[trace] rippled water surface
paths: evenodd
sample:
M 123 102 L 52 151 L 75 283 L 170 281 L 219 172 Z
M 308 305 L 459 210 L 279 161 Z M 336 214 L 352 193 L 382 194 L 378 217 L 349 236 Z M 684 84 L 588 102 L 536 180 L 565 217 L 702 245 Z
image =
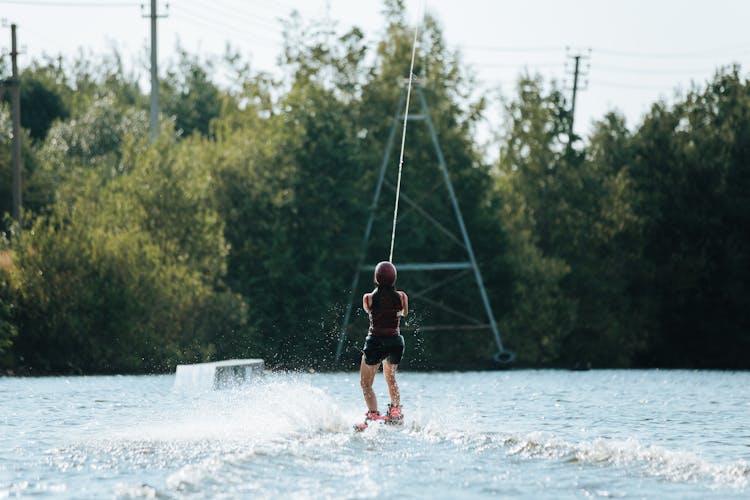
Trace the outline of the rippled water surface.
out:
M 408 498 L 472 498 L 495 497 L 552 498 L 747 498 L 750 494 L 750 373 L 666 371 L 520 371 L 449 373 L 400 373 L 406 424 L 401 428 L 373 426 L 363 433 L 352 433 L 352 425 L 361 420 L 364 409 L 357 374 L 270 374 L 255 383 L 232 390 L 204 392 L 175 388 L 173 376 L 44 378 L 34 379 L 0 378 L 0 497 L 37 496 L 82 498 L 143 497 L 176 498 L 369 498 L 385 496 Z M 375 386 L 383 407 L 387 390 L 380 375 Z

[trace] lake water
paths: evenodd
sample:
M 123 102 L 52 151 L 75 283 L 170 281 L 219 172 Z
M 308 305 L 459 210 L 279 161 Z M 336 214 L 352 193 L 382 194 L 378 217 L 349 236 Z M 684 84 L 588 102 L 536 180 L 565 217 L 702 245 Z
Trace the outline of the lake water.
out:
M 670 371 L 513 371 L 499 372 L 443 373 L 400 373 L 405 419 L 404 427 L 372 426 L 363 433 L 352 433 L 352 425 L 361 420 L 364 410 L 357 374 L 269 374 L 259 382 L 232 390 L 201 392 L 174 388 L 173 376 L 37 378 L 0 378 L 0 497 L 23 496 L 86 498 L 364 498 L 387 497 L 414 498 L 746 498 L 750 496 L 750 373 Z M 387 402 L 385 385 L 380 374 L 375 385 L 382 408 Z

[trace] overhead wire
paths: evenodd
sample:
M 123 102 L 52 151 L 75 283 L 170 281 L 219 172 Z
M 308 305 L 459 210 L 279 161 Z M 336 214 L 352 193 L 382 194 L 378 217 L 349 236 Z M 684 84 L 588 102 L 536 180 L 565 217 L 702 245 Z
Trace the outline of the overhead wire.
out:
M 253 6 L 261 7 L 287 17 L 291 11 L 296 11 L 305 16 L 312 16 L 313 12 L 304 8 L 292 5 L 287 2 L 276 0 L 271 1 L 269 0 L 256 0 Z M 283 10 L 276 9 L 275 7 L 282 7 Z M 241 5 L 246 6 L 248 5 L 240 2 Z
M 680 78 L 713 73 L 721 64 L 710 69 L 668 68 L 663 60 L 679 60 L 694 59 L 701 64 L 712 58 L 750 55 L 750 44 L 737 44 L 728 46 L 675 51 L 642 51 L 600 46 L 591 46 L 591 54 L 610 60 L 613 64 L 595 64 L 592 74 L 603 75 L 605 79 L 589 78 L 590 85 L 638 91 L 667 90 L 664 86 L 648 84 L 659 82 L 670 76 Z M 195 0 L 186 0 L 171 5 L 171 15 L 196 27 L 220 32 L 228 37 L 252 45 L 278 49 L 280 39 L 271 34 L 279 34 L 278 20 L 294 10 L 306 15 L 312 10 L 296 6 L 289 0 L 258 0 L 250 4 L 237 0 L 218 0 L 210 4 L 205 4 Z M 537 46 L 477 44 L 458 44 L 458 48 L 470 54 L 469 64 L 482 70 L 495 70 L 499 79 L 481 79 L 479 85 L 491 86 L 516 84 L 506 78 L 512 70 L 539 72 L 554 78 L 549 73 L 563 68 L 563 64 L 547 62 L 550 53 L 568 51 L 571 47 L 563 45 L 541 45 Z M 0 4 L 28 7 L 59 8 L 136 8 L 142 6 L 141 2 L 114 0 L 100 2 L 81 0 L 0 0 Z M 486 60 L 492 53 L 505 54 L 524 54 L 531 58 L 547 58 L 537 63 L 516 64 Z M 636 75 L 646 82 L 634 82 Z M 626 75 L 634 75 L 630 84 Z M 661 67 L 649 67 L 649 60 L 653 64 Z M 400 159 L 399 171 L 404 160 Z
M 460 47 L 466 50 L 501 52 L 554 52 L 564 50 L 564 47 L 555 47 L 551 46 L 543 47 L 533 47 L 511 46 L 498 46 L 476 45 L 461 45 Z
M 691 74 L 712 73 L 717 68 L 687 69 L 672 69 L 650 68 L 644 68 L 622 67 L 596 64 L 596 70 L 597 72 L 601 71 L 615 73 L 625 73 L 642 75 L 661 76 L 669 76 Z
M 184 4 L 180 4 L 180 8 L 182 12 L 175 9 L 175 14 L 182 13 L 203 24 L 209 24 L 216 28 L 223 30 L 228 30 L 237 35 L 236 38 L 240 38 L 251 43 L 264 42 L 270 47 L 276 47 L 278 40 L 273 40 L 262 34 L 248 30 L 247 27 L 241 26 L 220 15 L 215 15 L 205 11 L 202 11 L 192 5 Z
M 229 13 L 216 9 L 212 5 L 210 9 L 198 2 L 187 1 L 180 4 L 174 9 L 180 9 L 194 16 L 208 20 L 220 26 L 231 28 L 242 33 L 251 32 L 249 27 L 245 23 L 236 13 Z M 270 29 L 266 26 L 263 26 L 262 29 Z
M 477 68 L 508 69 L 524 69 L 529 67 L 540 68 L 561 68 L 565 66 L 563 62 L 530 63 L 480 63 L 468 61 L 469 64 Z
M 392 263 L 395 239 L 401 184 L 406 135 L 410 100 L 414 74 L 413 74 L 416 52 L 418 36 L 421 19 L 420 17 L 416 23 L 412 48 L 410 67 L 403 124 L 400 154 L 397 183 L 396 188 L 396 195 L 393 219 L 389 257 L 388 261 Z M 424 10 L 424 3 L 422 3 L 422 13 Z
M 672 87 L 658 86 L 652 85 L 632 84 L 620 82 L 605 81 L 599 80 L 594 79 L 589 81 L 589 85 L 595 85 L 604 87 L 608 87 L 617 88 L 625 90 L 657 91 L 669 91 Z
M 273 43 L 247 37 L 245 34 L 236 32 L 232 30 L 228 30 L 226 33 L 225 40 L 231 42 L 235 46 L 239 47 L 246 46 L 250 48 L 265 47 L 263 48 L 273 49 L 276 47 Z M 217 29 L 216 24 L 183 14 L 174 16 L 198 28 L 213 31 Z
M 255 46 L 260 45 L 269 48 L 276 48 L 275 42 L 257 38 L 252 38 L 247 32 L 219 23 L 185 12 L 173 12 L 174 17 L 189 23 L 194 26 L 213 31 L 219 29 L 223 30 L 227 37 Z
M 693 58 L 700 57 L 709 57 L 719 55 L 723 55 L 729 52 L 738 51 L 750 51 L 750 45 L 743 46 L 723 47 L 718 47 L 702 50 L 686 52 L 644 52 L 630 51 L 606 48 L 593 48 L 592 51 L 606 55 L 618 57 L 640 58 L 647 59 Z
M 622 50 L 604 47 L 592 47 L 590 53 L 593 57 L 603 56 L 616 64 L 596 64 L 589 73 L 615 77 L 608 79 L 588 78 L 590 86 L 604 87 L 635 91 L 669 91 L 670 87 L 649 84 L 671 77 L 675 77 L 681 80 L 685 77 L 695 77 L 714 73 L 722 65 L 717 61 L 713 68 L 701 68 L 667 67 L 663 59 L 672 59 L 677 60 L 694 59 L 706 63 L 708 58 L 731 57 L 731 54 L 750 54 L 750 45 L 736 45 L 688 51 L 660 52 Z M 546 70 L 562 69 L 563 65 L 543 61 L 537 62 L 511 63 L 488 61 L 486 53 L 527 54 L 532 58 L 540 58 L 552 52 L 570 51 L 570 47 L 558 46 L 526 46 L 458 45 L 471 55 L 467 59 L 468 64 L 485 72 L 495 70 L 499 76 L 503 76 L 514 70 L 548 73 Z M 487 87 L 502 86 L 516 83 L 503 79 L 482 78 L 478 83 Z M 628 75 L 639 78 L 638 82 L 628 83 Z M 647 83 L 642 83 L 645 78 Z M 625 63 L 621 65 L 616 62 Z
M 100 7 L 104 8 L 113 7 L 139 7 L 142 3 L 134 2 L 81 2 L 72 2 L 68 1 L 62 2 L 46 1 L 42 0 L 38 1 L 16 0 L 0 0 L 0 4 L 6 4 L 19 5 L 29 7 L 41 6 L 46 7 Z
M 750 45 L 746 44 L 744 45 L 736 45 L 729 47 L 714 47 L 705 49 L 690 51 L 658 52 L 649 52 L 624 50 L 606 47 L 588 47 L 592 52 L 619 57 L 643 58 L 647 59 L 652 58 L 678 58 L 707 57 L 725 54 L 729 52 L 742 51 L 750 51 Z M 533 52 L 549 52 L 571 50 L 571 46 L 504 46 L 482 45 L 470 45 L 464 44 L 458 46 L 464 50 L 478 51 L 501 52 L 514 52 L 518 53 Z
M 244 10 L 234 9 L 219 2 L 216 2 L 211 5 L 211 12 L 216 11 L 216 15 L 221 16 L 222 18 L 226 17 L 233 22 L 241 22 L 251 24 L 258 28 L 275 34 L 278 33 L 278 27 L 269 22 L 268 19 L 263 18 L 246 13 Z M 201 8 L 206 5 L 200 1 L 188 0 L 187 1 L 191 8 L 207 12 Z

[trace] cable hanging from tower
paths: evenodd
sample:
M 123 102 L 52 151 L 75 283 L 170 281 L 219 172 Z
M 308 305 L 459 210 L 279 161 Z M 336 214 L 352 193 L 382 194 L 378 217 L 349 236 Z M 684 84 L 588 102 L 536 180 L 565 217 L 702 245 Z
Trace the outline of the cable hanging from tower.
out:
M 392 262 L 394 247 L 400 194 L 406 136 L 410 98 L 414 77 L 413 73 L 419 29 L 422 16 L 421 14 L 417 20 L 414 33 L 408 82 L 402 133 L 398 173 L 392 228 L 389 257 L 387 261 Z M 422 1 L 420 14 L 424 12 L 424 4 Z

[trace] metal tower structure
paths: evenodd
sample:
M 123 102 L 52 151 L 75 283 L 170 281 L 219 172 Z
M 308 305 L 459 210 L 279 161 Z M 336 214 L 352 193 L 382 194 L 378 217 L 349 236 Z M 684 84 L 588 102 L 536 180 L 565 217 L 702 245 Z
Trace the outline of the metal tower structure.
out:
M 470 323 L 462 325 L 421 326 L 420 331 L 441 330 L 470 330 L 487 329 L 492 331 L 498 350 L 494 358 L 496 362 L 502 365 L 510 365 L 515 359 L 515 353 L 504 349 L 499 330 L 488 299 L 481 274 L 448 171 L 446 163 L 422 88 L 416 83 L 414 87 L 418 94 L 421 113 L 415 114 L 407 113 L 407 121 L 423 121 L 427 126 L 438 162 L 443 181 L 447 189 L 460 232 L 460 237 L 456 235 L 419 206 L 416 202 L 402 194 L 401 200 L 418 212 L 442 233 L 465 249 L 466 261 L 414 263 L 399 263 L 395 264 L 399 272 L 406 271 L 454 270 L 460 272 L 425 289 L 409 296 L 413 299 L 418 298 L 437 308 L 462 318 Z M 346 307 L 336 352 L 336 363 L 340 361 L 361 273 L 366 271 L 372 273 L 376 264 L 366 264 L 365 261 L 373 226 L 389 160 L 393 147 L 397 126 L 404 116 L 399 114 L 403 108 L 406 90 L 403 90 L 396 108 L 386 145 L 366 226 L 359 259 L 352 282 L 350 299 Z M 425 294 L 441 286 L 465 276 L 469 273 L 473 273 L 486 315 L 486 323 L 462 313 L 440 303 L 426 298 Z

